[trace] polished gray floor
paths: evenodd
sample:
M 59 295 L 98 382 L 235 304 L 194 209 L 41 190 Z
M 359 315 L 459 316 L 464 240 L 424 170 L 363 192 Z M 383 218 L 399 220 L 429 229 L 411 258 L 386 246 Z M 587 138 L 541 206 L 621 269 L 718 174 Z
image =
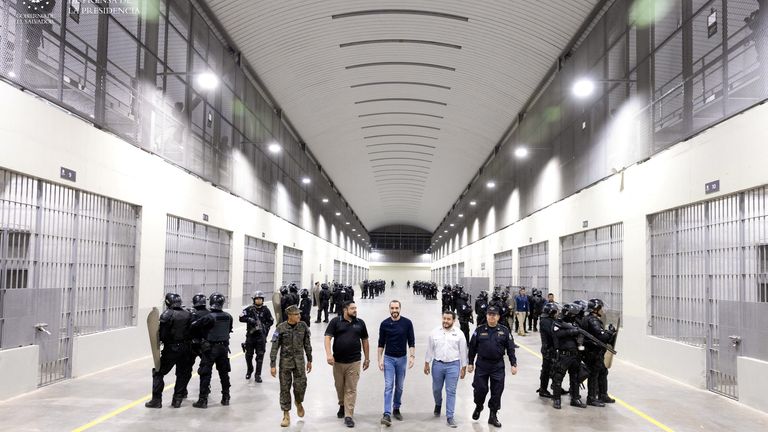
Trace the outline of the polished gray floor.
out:
M 291 427 L 280 429 L 281 413 L 278 402 L 279 384 L 265 372 L 263 383 L 246 382 L 244 378 L 245 364 L 241 354 L 234 354 L 232 404 L 228 407 L 219 406 L 216 396 L 207 410 L 192 409 L 190 399 L 179 409 L 169 408 L 170 393 L 166 390 L 163 410 L 145 409 L 143 403 L 149 392 L 151 360 L 146 358 L 86 377 L 56 384 L 0 404 L 0 424 L 4 430 L 23 431 L 59 431 L 74 430 L 127 431 L 225 430 L 292 431 L 346 430 L 335 416 L 337 406 L 330 365 L 325 364 L 322 339 L 325 323 L 311 325 L 316 361 L 310 374 L 305 406 L 308 414 L 300 421 L 293 411 Z M 706 391 L 690 388 L 651 372 L 620 361 L 615 363 L 610 376 L 611 392 L 628 405 L 617 404 L 604 408 L 579 409 L 566 406 L 560 411 L 553 410 L 547 401 L 535 397 L 540 361 L 534 354 L 539 346 L 538 334 L 517 340 L 524 347 L 518 350 L 519 372 L 517 376 L 508 375 L 502 402 L 501 421 L 505 430 L 612 431 L 644 431 L 663 430 L 686 431 L 768 431 L 768 416 Z M 357 430 L 369 431 L 387 429 L 379 424 L 383 406 L 383 374 L 375 366 L 378 323 L 388 315 L 387 300 L 397 298 L 403 302 L 403 315 L 415 321 L 417 342 L 417 362 L 406 378 L 402 410 L 404 421 L 394 423 L 390 429 L 404 431 L 447 430 L 444 417 L 437 419 L 432 416 L 431 379 L 422 373 L 424 348 L 427 332 L 440 324 L 439 302 L 416 297 L 405 290 L 395 288 L 382 297 L 371 300 L 358 300 L 359 317 L 365 320 L 371 333 L 372 368 L 363 373 L 359 384 L 356 414 Z M 489 431 L 486 408 L 479 422 L 472 421 L 470 415 L 473 408 L 471 374 L 459 384 L 456 417 L 461 431 Z M 190 386 L 190 395 L 196 394 L 198 385 L 196 377 Z M 233 336 L 237 347 L 243 334 L 240 330 Z M 213 395 L 218 396 L 219 388 L 214 374 Z

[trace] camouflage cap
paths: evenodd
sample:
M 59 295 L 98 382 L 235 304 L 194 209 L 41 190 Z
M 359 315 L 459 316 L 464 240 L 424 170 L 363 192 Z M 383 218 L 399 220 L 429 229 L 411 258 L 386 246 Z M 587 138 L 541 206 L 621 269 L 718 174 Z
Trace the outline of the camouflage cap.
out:
M 295 315 L 300 314 L 300 312 L 299 308 L 295 305 L 290 305 L 292 306 L 288 306 L 285 310 L 286 314 L 291 315 Z

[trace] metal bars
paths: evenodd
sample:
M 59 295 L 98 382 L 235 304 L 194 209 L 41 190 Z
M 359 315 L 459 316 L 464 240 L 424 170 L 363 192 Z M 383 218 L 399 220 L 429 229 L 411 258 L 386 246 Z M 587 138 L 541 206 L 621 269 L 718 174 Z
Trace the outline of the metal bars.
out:
M 226 306 L 230 305 L 230 280 L 229 276 L 230 262 L 231 233 L 227 231 L 174 216 L 167 215 L 165 266 L 165 293 L 174 292 L 180 294 L 185 301 L 190 301 L 195 294 L 202 293 L 208 296 L 216 291 L 226 296 Z
M 519 248 L 519 270 L 520 274 L 519 281 L 520 285 L 529 288 L 538 288 L 545 292 L 548 290 L 548 241 L 538 243 Z
M 619 223 L 612 225 L 598 228 L 561 237 L 561 268 L 562 296 L 564 302 L 570 302 L 577 299 L 587 300 L 591 298 L 599 298 L 604 301 L 606 310 L 615 311 L 620 315 L 622 311 L 623 275 L 622 259 L 623 255 L 623 223 Z
M 35 344 L 40 346 L 39 385 L 46 385 L 68 377 L 71 373 L 72 336 L 135 325 L 135 259 L 136 255 L 138 208 L 126 203 L 42 181 L 0 169 L 0 294 L 0 349 Z
M 341 262 L 337 260 L 334 260 L 333 281 L 336 282 L 341 283 Z
M 766 245 L 768 241 L 768 188 L 763 187 L 648 216 L 651 244 L 651 331 L 653 335 L 707 348 L 707 382 L 709 390 L 734 398 L 738 398 L 736 358 L 739 354 L 767 360 L 768 352 L 763 349 L 765 333 L 762 317 L 768 309 L 765 304 L 766 258 Z
M 265 299 L 270 299 L 274 291 L 275 285 L 275 266 L 276 244 L 268 241 L 252 237 L 245 235 L 244 259 L 243 295 L 242 304 L 245 305 L 253 303 L 251 297 L 255 291 L 261 291 L 265 294 Z
M 494 286 L 504 287 L 512 284 L 513 276 L 513 250 L 496 253 L 494 256 Z
M 296 283 L 301 289 L 302 279 L 302 251 L 297 249 L 292 248 L 285 246 L 283 252 L 283 283 L 287 284 Z

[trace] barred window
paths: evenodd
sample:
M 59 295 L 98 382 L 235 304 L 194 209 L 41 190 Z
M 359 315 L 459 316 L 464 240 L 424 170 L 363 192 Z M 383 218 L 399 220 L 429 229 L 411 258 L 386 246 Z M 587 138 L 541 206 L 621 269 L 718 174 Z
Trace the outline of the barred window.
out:
M 548 242 L 546 241 L 519 248 L 519 271 L 520 273 L 519 284 L 527 288 L 538 288 L 545 292 L 548 290 Z
M 513 284 L 513 253 L 512 249 L 507 251 L 501 252 L 494 255 L 494 286 L 504 287 Z
M 265 299 L 270 299 L 274 291 L 275 281 L 275 266 L 276 244 L 268 241 L 252 237 L 245 235 L 243 294 L 242 305 L 252 304 L 251 296 L 257 291 L 261 291 L 265 294 Z
M 302 279 L 302 251 L 297 249 L 292 248 L 285 246 L 283 252 L 283 282 L 286 284 L 296 283 L 301 289 Z
M 570 302 L 577 299 L 599 298 L 605 302 L 605 310 L 614 312 L 620 316 L 622 309 L 623 277 L 622 255 L 623 237 L 623 224 L 619 223 L 609 226 L 602 227 L 565 236 L 560 239 L 561 247 L 561 274 L 563 302 Z
M 208 296 L 216 292 L 224 294 L 226 298 L 225 308 L 230 306 L 230 279 L 229 274 L 230 262 L 231 232 L 177 217 L 167 215 L 165 278 L 165 293 L 174 292 L 180 294 L 185 302 L 190 302 L 193 296 L 198 293 L 202 293 Z

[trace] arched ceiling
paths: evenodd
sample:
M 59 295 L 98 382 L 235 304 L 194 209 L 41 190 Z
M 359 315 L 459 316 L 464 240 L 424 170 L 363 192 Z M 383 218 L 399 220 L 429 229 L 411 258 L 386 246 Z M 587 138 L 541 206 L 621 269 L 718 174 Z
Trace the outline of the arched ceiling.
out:
M 288 117 L 369 231 L 391 224 L 415 225 L 432 232 L 495 146 L 555 60 L 599 0 L 414 1 L 286 0 L 206 0 L 208 7 Z

